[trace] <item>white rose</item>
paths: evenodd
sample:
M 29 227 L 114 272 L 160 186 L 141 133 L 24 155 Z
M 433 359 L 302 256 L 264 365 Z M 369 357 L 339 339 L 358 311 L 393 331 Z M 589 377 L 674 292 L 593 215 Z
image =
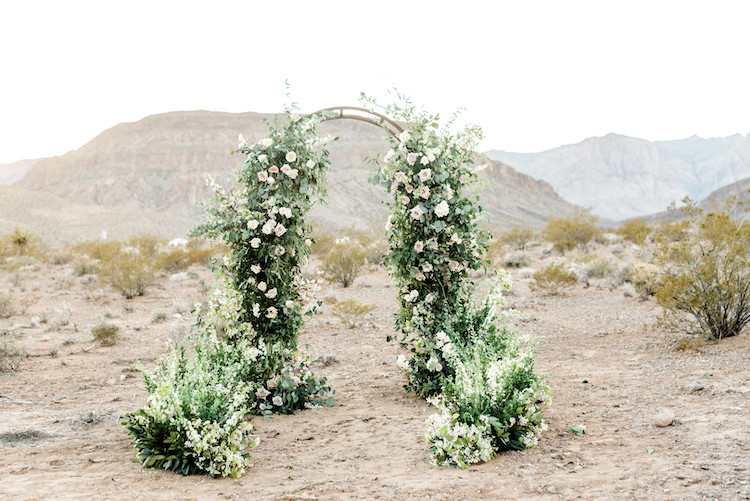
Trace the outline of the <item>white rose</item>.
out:
M 266 162 L 267 158 L 267 155 L 265 154 L 261 154 L 260 156 L 259 154 L 257 158 L 259 162 Z
M 275 228 L 277 223 L 274 219 L 270 219 L 263 225 L 262 232 L 267 235 L 269 235 L 273 232 Z
M 290 151 L 286 153 L 285 158 L 287 162 L 291 162 L 290 163 L 295 161 L 297 157 L 295 152 L 291 151 Z
M 424 199 L 428 199 L 430 195 L 430 191 L 429 187 L 423 185 L 419 187 L 418 192 L 419 196 Z
M 413 219 L 418 220 L 419 220 L 424 213 L 421 208 L 418 205 L 410 209 L 410 214 Z
M 275 179 L 271 176 L 269 176 L 267 182 L 270 186 L 271 185 L 275 183 Z
M 267 148 L 273 145 L 273 140 L 270 138 L 263 138 L 265 139 L 261 140 L 261 146 Z
M 288 175 L 291 170 L 291 168 L 288 164 L 284 164 L 281 168 L 281 172 Z
M 275 228 L 275 234 L 278 238 L 279 237 L 286 233 L 287 229 L 280 223 L 279 222 Z
M 261 267 L 258 265 L 251 265 L 251 271 L 256 274 L 257 274 L 261 271 Z
M 267 286 L 266 282 L 263 281 L 259 283 L 257 287 L 261 292 L 265 292 L 267 290 Z
M 434 210 L 436 215 L 441 218 L 449 214 L 449 208 L 448 203 L 444 200 L 443 200 L 436 206 Z
M 296 179 L 296 178 L 298 174 L 298 170 L 296 169 L 291 169 L 288 175 L 291 179 Z
M 427 156 L 422 156 L 421 160 L 420 161 L 421 165 L 426 165 L 430 163 L 430 161 Z
M 277 174 L 279 173 L 279 169 L 277 166 L 273 165 L 270 168 L 269 166 L 268 172 L 271 174 Z
M 417 159 L 417 154 L 413 152 L 409 152 L 407 156 L 407 162 L 409 165 L 413 165 L 416 163 Z
M 251 247 L 256 249 L 259 248 L 261 241 L 259 238 L 255 237 L 250 242 Z
M 272 398 L 272 403 L 276 406 L 281 406 L 283 405 L 283 401 L 282 397 L 277 395 Z
M 427 168 L 426 169 L 422 169 L 419 173 L 418 177 L 419 175 L 420 180 L 425 181 L 430 179 L 431 177 L 431 169 Z
M 384 162 L 387 164 L 389 163 L 391 159 L 395 156 L 395 151 L 392 149 L 390 149 L 387 153 L 384 158 Z
M 424 248 L 424 243 L 420 240 L 421 241 L 416 241 L 414 245 L 414 250 L 415 248 L 416 252 L 422 252 Z
M 263 171 L 258 172 L 258 178 L 260 182 L 265 182 L 269 179 L 268 174 L 265 170 Z
M 306 164 L 306 165 L 308 168 L 312 168 L 315 167 L 315 162 L 312 160 L 308 160 Z
M 399 139 L 401 142 L 405 142 L 411 139 L 411 137 L 409 131 L 404 131 L 399 134 Z
M 270 307 L 267 309 L 266 316 L 267 318 L 272 319 L 277 317 L 277 309 L 274 307 Z
M 260 306 L 258 303 L 254 303 L 253 308 L 253 314 L 256 318 L 260 316 Z
M 433 269 L 433 267 L 431 263 L 425 263 L 424 265 L 423 263 L 422 270 L 426 273 L 428 273 L 432 271 Z
M 253 219 L 253 220 L 248 221 L 247 227 L 252 230 L 254 230 L 258 227 L 259 223 L 257 220 Z
M 283 207 L 279 209 L 279 214 L 287 218 L 291 218 L 292 217 L 292 213 L 290 208 Z
M 294 306 L 294 302 L 291 300 L 287 300 L 285 303 L 285 307 L 289 309 L 293 308 Z
M 277 295 L 277 289 L 275 288 L 273 288 L 266 292 L 265 296 L 270 299 L 274 299 Z

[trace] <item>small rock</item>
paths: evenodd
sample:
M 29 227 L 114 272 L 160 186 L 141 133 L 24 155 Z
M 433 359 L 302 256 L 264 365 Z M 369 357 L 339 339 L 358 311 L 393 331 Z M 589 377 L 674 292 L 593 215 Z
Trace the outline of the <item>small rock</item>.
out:
M 53 400 L 56 402 L 60 402 L 68 398 L 67 396 L 63 395 L 58 395 L 53 398 Z
M 38 327 L 41 324 L 42 320 L 40 316 L 33 316 L 31 320 L 31 322 L 34 327 Z
M 548 492 L 551 494 L 555 494 L 558 492 L 556 487 L 555 486 L 551 486 L 547 488 L 547 492 Z
M 654 425 L 657 427 L 666 427 L 672 424 L 675 418 L 675 413 L 668 409 L 664 409 L 659 411 L 654 418 Z
M 689 391 L 692 392 L 698 391 L 704 389 L 705 387 L 701 381 L 694 381 L 689 388 Z

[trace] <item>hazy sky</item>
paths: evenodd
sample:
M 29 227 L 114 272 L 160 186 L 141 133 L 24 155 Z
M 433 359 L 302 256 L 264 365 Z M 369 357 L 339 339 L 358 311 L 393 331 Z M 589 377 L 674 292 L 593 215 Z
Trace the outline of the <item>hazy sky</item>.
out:
M 708 137 L 750 133 L 750 1 L 575 0 L 393 1 L 195 1 L 128 0 L 66 1 L 4 0 L 0 4 L 0 163 L 35 157 L 57 155 L 82 146 L 106 128 L 157 113 L 178 110 L 279 112 L 286 101 L 284 80 L 291 82 L 293 99 L 307 112 L 332 105 L 356 105 L 361 91 L 381 98 L 394 86 L 430 110 L 446 114 L 465 106 L 464 120 L 482 125 L 486 136 L 482 149 L 537 151 L 612 132 L 654 140 L 683 138 L 695 134 Z

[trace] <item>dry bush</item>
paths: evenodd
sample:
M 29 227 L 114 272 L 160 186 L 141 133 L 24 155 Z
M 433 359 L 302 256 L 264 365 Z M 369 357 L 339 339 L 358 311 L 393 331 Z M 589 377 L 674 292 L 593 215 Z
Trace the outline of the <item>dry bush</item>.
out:
M 10 335 L 4 333 L 0 333 L 0 373 L 5 372 L 16 372 L 21 362 L 25 357 L 25 351 L 14 343 Z
M 337 283 L 346 288 L 356 279 L 365 263 L 366 253 L 359 242 L 345 237 L 335 242 L 331 249 L 321 258 L 323 275 L 325 279 L 331 282 Z
M 505 267 L 512 268 L 523 268 L 528 266 L 531 262 L 530 258 L 525 252 L 517 251 L 512 253 L 503 260 Z
M 143 255 L 137 249 L 127 248 L 121 248 L 119 253 L 102 258 L 99 265 L 99 282 L 110 285 L 120 292 L 127 299 L 143 295 L 146 289 L 155 279 L 154 271 L 155 267 L 153 256 Z
M 528 244 L 535 240 L 537 236 L 536 232 L 527 225 L 515 226 L 510 230 L 499 235 L 497 239 L 500 243 L 507 245 L 512 249 L 519 250 L 524 250 Z
M 359 303 L 351 299 L 347 299 L 336 303 L 333 307 L 332 314 L 341 320 L 349 329 L 353 329 L 363 320 L 365 316 L 376 308 L 376 304 L 367 304 Z
M 689 227 L 689 221 L 683 219 L 675 222 L 663 222 L 654 230 L 654 239 L 658 241 L 679 242 L 686 238 L 690 230 Z
M 311 252 L 312 254 L 321 256 L 327 254 L 334 246 L 337 238 L 335 234 L 329 230 L 318 229 L 314 229 L 311 236 L 312 241 Z
M 556 251 L 563 253 L 577 247 L 583 248 L 589 242 L 601 234 L 601 231 L 596 225 L 598 217 L 592 214 L 587 210 L 580 209 L 570 216 L 558 218 L 550 217 L 542 235 L 545 240 L 551 243 Z
M 617 269 L 615 265 L 605 258 L 594 255 L 592 256 L 586 256 L 583 260 L 582 268 L 587 277 L 592 278 L 606 278 L 611 276 L 615 273 Z
M 616 232 L 621 235 L 626 239 L 639 246 L 643 245 L 652 230 L 644 219 L 640 218 L 636 218 L 622 223 Z
M 675 242 L 662 238 L 657 241 L 651 263 L 661 269 L 661 276 L 653 294 L 663 310 L 662 325 L 689 333 L 702 333 L 712 339 L 720 339 L 737 335 L 750 323 L 750 226 L 740 218 L 734 218 L 732 214 L 745 204 L 750 210 L 750 202 L 737 203 L 736 199 L 729 202 L 723 210 L 705 212 L 688 198 L 680 211 L 689 225 L 689 229 L 683 239 Z
M 111 346 L 115 344 L 117 335 L 119 331 L 119 327 L 113 324 L 109 324 L 102 320 L 96 325 L 91 328 L 91 332 L 96 340 L 103 346 Z
M 160 311 L 153 313 L 152 318 L 152 320 L 151 318 L 152 323 L 162 323 L 166 321 L 168 317 L 166 312 Z
M 86 241 L 73 246 L 73 249 L 76 254 L 88 256 L 90 259 L 99 260 L 105 260 L 111 256 L 117 254 L 121 251 L 122 245 L 120 242 L 114 241 Z
M 13 295 L 0 292 L 0 318 L 9 318 L 17 312 L 18 308 L 18 304 L 16 299 Z
M 687 336 L 677 339 L 674 343 L 674 350 L 679 351 L 693 351 L 700 352 L 705 345 L 706 344 L 706 340 L 704 336 Z
M 559 295 L 563 290 L 574 286 L 578 281 L 578 277 L 574 272 L 570 271 L 566 265 L 562 263 L 557 263 L 549 265 L 533 274 L 533 280 L 529 285 L 530 290 L 541 291 L 549 295 Z
M 97 266 L 96 262 L 90 260 L 84 259 L 78 259 L 73 265 L 73 272 L 75 276 L 79 277 L 87 275 L 91 275 L 96 274 L 97 270 Z
M 656 289 L 659 283 L 660 277 L 660 268 L 650 263 L 638 263 L 633 266 L 632 273 L 632 279 L 635 290 L 639 295 L 643 299 L 654 295 Z
M 129 239 L 127 245 L 134 248 L 138 249 L 141 255 L 145 256 L 154 257 L 159 253 L 160 249 L 166 246 L 166 240 L 149 233 L 145 233 L 133 236 Z

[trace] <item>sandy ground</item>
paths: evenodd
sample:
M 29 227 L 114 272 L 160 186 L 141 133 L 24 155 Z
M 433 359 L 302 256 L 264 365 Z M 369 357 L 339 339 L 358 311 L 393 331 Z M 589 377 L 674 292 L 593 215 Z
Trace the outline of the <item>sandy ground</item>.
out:
M 519 329 L 541 338 L 537 352 L 537 371 L 547 375 L 553 403 L 544 410 L 549 427 L 536 449 L 503 453 L 490 462 L 462 469 L 431 467 L 423 435 L 430 405 L 403 390 L 404 379 L 394 363 L 401 347 L 384 339 L 391 331 L 396 294 L 383 270 L 371 270 L 346 289 L 326 285 L 320 295 L 377 304 L 377 309 L 363 326 L 348 330 L 326 310 L 306 327 L 300 339 L 327 363 L 315 363 L 316 374 L 327 377 L 335 391 L 336 406 L 268 419 L 252 418 L 262 444 L 251 452 L 255 466 L 241 479 L 219 479 L 145 470 L 133 460 L 135 454 L 121 418 L 144 404 L 143 381 L 133 364 L 140 359 L 149 369 L 193 325 L 189 304 L 200 299 L 213 281 L 209 270 L 195 267 L 180 281 L 163 277 L 142 297 L 126 301 L 114 291 L 94 288 L 87 277 L 74 277 L 71 266 L 46 264 L 36 271 L 0 272 L 0 288 L 25 301 L 26 310 L 0 323 L 29 355 L 17 372 L 0 374 L 0 498 L 17 500 L 56 499 L 437 499 L 748 499 L 750 475 L 750 339 L 746 334 L 705 346 L 700 352 L 672 350 L 675 336 L 651 326 L 660 310 L 653 300 L 643 301 L 596 285 L 577 287 L 564 296 L 550 297 L 528 290 L 529 279 L 517 277 L 508 301 L 529 316 Z M 104 315 L 121 329 L 116 345 L 106 348 L 95 343 L 90 328 Z M 669 427 L 655 427 L 655 415 L 666 408 L 677 418 Z M 585 425 L 586 434 L 578 436 L 568 430 L 575 424 Z M 152 321 L 158 312 L 167 313 L 165 322 Z M 696 380 L 703 384 L 701 391 L 688 390 Z

